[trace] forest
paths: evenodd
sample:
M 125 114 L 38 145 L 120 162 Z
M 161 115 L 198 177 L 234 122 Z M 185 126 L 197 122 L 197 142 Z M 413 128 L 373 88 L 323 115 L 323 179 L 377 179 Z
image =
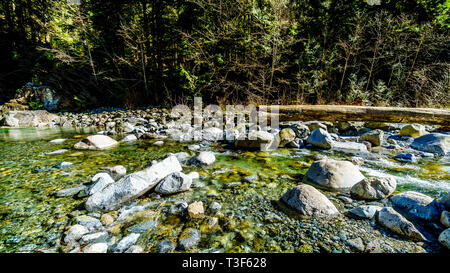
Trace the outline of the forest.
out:
M 86 109 L 102 106 L 108 106 L 132 108 L 153 105 L 165 107 L 191 102 L 195 96 L 201 96 L 204 101 L 222 105 L 232 103 L 277 104 L 335 104 L 381 106 L 449 108 L 450 104 L 450 25 L 449 20 L 450 0 L 139 0 L 117 1 L 90 0 L 0 0 L 0 103 L 9 100 L 28 82 L 50 86 L 64 96 L 71 99 L 76 107 Z

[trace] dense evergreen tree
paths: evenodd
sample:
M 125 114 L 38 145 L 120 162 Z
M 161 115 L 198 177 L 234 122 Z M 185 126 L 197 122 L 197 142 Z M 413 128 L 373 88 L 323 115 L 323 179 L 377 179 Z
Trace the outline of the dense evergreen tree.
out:
M 153 105 L 168 105 L 192 100 L 193 96 L 203 96 L 204 100 L 217 103 L 242 102 L 291 104 L 296 103 L 333 103 L 379 105 L 448 107 L 450 99 L 449 26 L 450 0 L 444 0 L 314 0 L 140 0 L 118 1 L 80 0 L 80 5 L 69 4 L 67 0 L 0 0 L 0 102 L 10 99 L 18 88 L 30 81 L 50 85 L 65 96 L 70 97 L 78 108 L 110 105 L 131 107 Z

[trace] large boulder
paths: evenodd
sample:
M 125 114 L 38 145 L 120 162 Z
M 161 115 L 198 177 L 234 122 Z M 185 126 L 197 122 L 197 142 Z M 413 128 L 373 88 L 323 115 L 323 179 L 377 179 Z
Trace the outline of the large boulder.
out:
M 412 191 L 408 191 L 392 196 L 391 200 L 394 206 L 403 210 L 414 218 L 426 221 L 439 221 L 440 215 L 443 209 L 443 205 L 438 203 L 437 201 L 430 197 L 426 195 L 416 192 Z
M 423 125 L 419 124 L 410 124 L 401 128 L 400 133 L 401 136 L 418 137 L 419 137 L 427 133 L 425 128 Z
M 281 130 L 278 136 L 280 140 L 279 139 L 280 143 L 279 146 L 281 147 L 285 147 L 285 145 L 294 141 L 296 137 L 296 134 L 293 129 L 289 128 L 285 128 Z
M 400 235 L 416 241 L 426 241 L 426 238 L 424 236 L 413 224 L 400 214 L 390 207 L 388 207 L 380 210 L 377 215 L 377 220 L 379 224 Z
M 450 154 L 450 135 L 448 135 L 437 133 L 430 133 L 432 134 L 427 134 L 414 139 L 414 141 L 409 145 L 414 149 L 422 151 L 428 152 L 444 156 Z
M 155 191 L 156 192 L 162 194 L 172 194 L 189 190 L 190 187 L 192 183 L 192 179 L 188 176 L 181 172 L 174 172 L 166 177 L 156 186 Z
M 118 181 L 111 184 L 102 190 L 93 194 L 93 195 L 88 198 L 85 205 L 88 211 L 101 210 L 114 210 L 126 203 L 144 194 L 149 190 L 156 186 L 162 179 L 174 172 L 179 172 L 183 169 L 175 156 L 171 155 L 165 159 L 141 171 L 133 173 L 124 177 Z
M 388 197 L 395 191 L 397 184 L 395 179 L 391 177 L 368 177 L 354 185 L 351 189 L 351 196 L 358 198 L 356 199 L 377 200 L 384 199 Z
M 116 146 L 120 143 L 110 137 L 105 135 L 92 135 L 87 137 L 81 141 L 75 144 L 74 147 L 75 149 L 84 150 L 103 150 L 111 148 Z
M 58 123 L 60 118 L 56 115 L 50 113 L 44 110 L 37 110 L 33 111 L 10 111 L 5 113 L 3 118 L 2 125 L 10 127 L 54 127 Z
M 325 130 L 321 128 L 318 128 L 313 131 L 309 137 L 308 136 L 307 143 L 308 143 L 316 147 L 324 149 L 331 149 L 333 145 L 333 139 L 329 133 Z
M 319 191 L 310 185 L 302 184 L 290 189 L 282 196 L 282 200 L 288 205 L 293 208 L 301 214 L 307 216 L 332 216 L 338 214 L 339 212 L 335 206 L 328 199 L 328 198 Z
M 268 132 L 264 131 L 254 131 L 249 133 L 246 139 L 240 139 L 236 140 L 235 145 L 236 148 L 241 149 L 254 150 L 259 149 L 263 151 L 271 150 L 272 149 L 276 149 L 278 146 L 278 142 L 277 144 L 278 139 L 272 134 Z
M 358 168 L 349 161 L 342 161 L 325 158 L 325 159 L 313 162 L 305 176 L 305 181 L 329 190 L 341 190 L 348 189 L 352 187 L 357 183 L 361 181 L 365 178 Z
M 382 130 L 378 129 L 367 132 L 360 137 L 360 140 L 364 141 L 368 141 L 374 146 L 378 146 L 382 145 L 384 136 L 384 132 Z

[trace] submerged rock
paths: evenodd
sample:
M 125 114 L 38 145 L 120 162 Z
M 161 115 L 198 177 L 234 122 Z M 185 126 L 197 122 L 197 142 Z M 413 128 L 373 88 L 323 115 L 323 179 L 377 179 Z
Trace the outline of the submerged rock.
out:
M 202 201 L 199 201 L 189 204 L 188 209 L 187 207 L 188 214 L 191 219 L 200 218 L 202 218 L 204 215 L 204 209 Z
M 302 184 L 290 189 L 282 196 L 282 200 L 291 207 L 298 211 L 301 214 L 307 216 L 332 216 L 340 213 L 339 212 L 334 205 L 330 202 L 326 196 L 310 185 Z
M 305 176 L 306 181 L 313 184 L 329 190 L 338 190 L 349 189 L 357 183 L 361 181 L 365 178 L 359 170 L 355 165 L 348 161 L 342 161 L 330 159 L 327 158 L 322 160 L 316 161 L 311 165 L 307 172 Z
M 56 197 L 65 197 L 74 195 L 87 188 L 85 187 L 87 186 L 81 185 L 78 186 L 69 188 L 60 190 L 54 193 Z
M 116 146 L 120 144 L 115 140 L 107 136 L 103 135 L 92 135 L 87 137 L 80 142 L 76 143 L 74 146 L 75 149 L 86 150 L 102 150 L 111 148 Z
M 162 161 L 151 166 L 141 171 L 133 173 L 124 177 L 118 181 L 112 184 L 100 191 L 90 196 L 86 202 L 86 208 L 88 211 L 99 210 L 113 210 L 118 208 L 125 203 L 142 195 L 154 187 L 165 177 L 172 173 L 181 171 L 182 168 L 176 157 L 172 155 Z
M 368 151 L 368 149 L 366 145 L 362 143 L 352 142 L 333 142 L 332 146 L 332 150 L 335 151 L 339 151 L 349 153 L 367 153 Z
M 165 240 L 158 243 L 157 248 L 158 253 L 166 253 L 174 250 L 175 249 L 175 245 L 172 241 L 168 240 Z
M 392 196 L 391 200 L 394 206 L 404 210 L 409 214 L 415 218 L 422 220 L 429 221 L 438 221 L 440 217 L 441 212 L 444 207 L 432 198 L 426 195 L 416 192 L 412 191 L 408 191 Z
M 196 246 L 200 241 L 201 237 L 201 234 L 199 230 L 191 228 L 188 228 L 190 229 L 184 231 L 181 236 L 181 237 L 178 242 L 178 243 L 182 249 L 186 250 Z
M 318 128 L 313 131 L 309 137 L 308 136 L 307 143 L 308 143 L 316 147 L 324 149 L 331 149 L 334 142 L 333 139 L 329 133 L 325 130 L 321 128 Z
M 414 139 L 414 141 L 409 145 L 414 149 L 439 155 L 444 156 L 450 154 L 450 135 L 448 135 L 437 133 L 430 133 L 432 134 L 427 134 L 420 137 Z
M 414 225 L 401 215 L 392 208 L 388 207 L 389 208 L 384 208 L 379 211 L 377 215 L 377 220 L 379 224 L 385 227 L 398 234 L 413 240 L 420 241 L 426 241 L 426 239 L 421 232 L 416 229 Z
M 440 203 L 444 205 L 447 210 L 450 210 L 450 193 L 447 194 L 447 195 L 440 199 Z
M 122 253 L 126 251 L 129 248 L 136 243 L 137 240 L 140 236 L 140 234 L 136 233 L 132 233 L 122 239 L 113 249 L 114 252 L 117 253 Z
M 374 200 L 378 200 L 383 199 L 388 197 L 395 191 L 397 184 L 395 179 L 391 177 L 368 177 L 354 185 L 351 189 L 351 195 L 359 199 Z

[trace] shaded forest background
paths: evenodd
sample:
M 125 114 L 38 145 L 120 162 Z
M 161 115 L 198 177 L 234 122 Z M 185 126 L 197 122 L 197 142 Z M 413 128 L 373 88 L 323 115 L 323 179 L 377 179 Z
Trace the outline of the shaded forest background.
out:
M 48 85 L 84 108 L 100 106 L 134 107 L 152 105 L 168 106 L 191 101 L 194 96 L 203 96 L 203 101 L 222 104 L 239 102 L 261 104 L 337 104 L 382 105 L 422 107 L 450 107 L 450 47 L 449 22 L 450 0 L 261 0 L 138 0 L 120 1 L 80 0 L 81 5 L 68 4 L 68 0 L 0 0 L 0 103 L 11 99 L 18 88 L 29 82 Z

